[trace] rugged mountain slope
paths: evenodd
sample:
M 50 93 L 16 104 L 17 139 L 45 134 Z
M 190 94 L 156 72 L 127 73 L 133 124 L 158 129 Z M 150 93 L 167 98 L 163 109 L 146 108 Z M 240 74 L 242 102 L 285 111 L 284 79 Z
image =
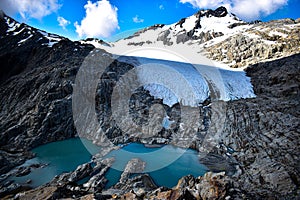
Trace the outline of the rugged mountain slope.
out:
M 216 147 L 201 160 L 215 171 L 221 171 L 225 170 L 228 175 L 233 170 L 238 169 L 232 177 L 221 174 L 208 174 L 203 178 L 186 177 L 181 180 L 176 188 L 171 189 L 165 188 L 158 188 L 148 185 L 149 177 L 139 176 L 118 184 L 110 191 L 102 191 L 102 186 L 97 185 L 89 190 L 83 185 L 74 186 L 77 176 L 82 176 L 81 173 L 90 173 L 84 171 L 82 166 L 70 174 L 63 174 L 50 183 L 40 188 L 25 193 L 23 199 L 43 193 L 48 196 L 58 198 L 88 195 L 97 198 L 109 198 L 113 196 L 122 196 L 130 198 L 148 197 L 157 198 L 171 198 L 174 194 L 178 198 L 224 198 L 230 196 L 235 199 L 247 198 L 262 199 L 267 197 L 293 199 L 299 196 L 299 149 L 299 89 L 299 78 L 300 67 L 299 62 L 300 54 L 294 56 L 270 62 L 258 64 L 247 69 L 247 73 L 251 77 L 257 97 L 253 99 L 246 99 L 229 102 L 226 106 L 226 124 L 222 132 L 215 136 L 222 139 Z M 102 185 L 103 174 L 98 174 L 102 181 L 97 183 Z M 208 118 L 210 124 L 218 119 Z M 203 147 L 199 138 L 199 145 L 193 148 Z M 222 101 L 215 104 L 225 105 Z M 212 190 L 219 194 L 211 193 Z M 117 136 L 111 134 L 112 138 Z M 222 163 L 218 167 L 217 163 Z M 95 168 L 91 171 L 100 169 Z M 69 179 L 71 174 L 73 178 Z
M 27 156 L 23 157 L 27 150 L 40 144 L 67 138 L 74 136 L 75 132 L 72 120 L 71 105 L 72 82 L 75 78 L 76 73 L 83 59 L 94 47 L 90 45 L 83 45 L 78 42 L 71 42 L 70 40 L 35 29 L 24 24 L 20 24 L 7 16 L 3 15 L 0 18 L 1 33 L 0 40 L 0 61 L 1 65 L 0 94 L 0 130 L 1 162 L 0 173 L 6 172 L 14 166 L 21 163 L 18 160 L 24 161 Z
M 117 184 L 112 190 L 104 193 L 112 195 L 116 193 L 120 196 L 138 199 L 140 196 L 148 198 L 201 198 L 224 198 L 230 196 L 234 198 L 263 199 L 267 197 L 293 199 L 299 196 L 299 163 L 300 159 L 298 155 L 300 142 L 299 137 L 300 114 L 299 99 L 300 89 L 299 85 L 300 65 L 300 54 L 274 61 L 261 63 L 249 67 L 245 70 L 250 77 L 257 97 L 252 99 L 243 99 L 229 102 L 217 101 L 205 108 L 200 106 L 200 113 L 210 113 L 214 109 L 225 112 L 214 115 L 206 115 L 205 122 L 211 126 L 222 117 L 225 121 L 221 131 L 214 133 L 209 130 L 201 129 L 200 128 L 192 147 L 202 152 L 211 149 L 200 160 L 214 172 L 225 171 L 228 176 L 220 175 L 207 175 L 205 179 L 200 178 L 196 180 L 191 177 L 186 177 L 180 181 L 178 187 L 171 189 L 161 188 L 154 190 L 146 187 L 142 177 L 134 178 L 122 183 Z M 116 143 L 125 142 L 136 139 L 122 137 L 118 129 L 109 129 L 107 132 Z M 158 142 L 157 138 L 162 138 L 160 141 L 165 142 L 169 139 L 167 133 L 163 133 L 152 140 L 142 140 L 141 142 L 149 143 Z M 149 93 L 143 93 L 142 107 L 149 109 L 147 102 L 153 102 Z M 139 194 L 139 187 L 135 187 L 135 181 L 139 181 L 144 192 Z M 176 119 L 178 108 L 174 107 L 170 115 Z M 209 148 L 208 140 L 216 142 L 214 148 Z M 212 190 L 218 191 L 218 195 L 208 193 Z M 203 134 L 210 138 L 202 139 Z M 206 181 L 212 184 L 204 186 Z M 218 177 L 211 180 L 209 176 Z M 162 103 L 160 100 L 155 103 Z
M 238 33 L 216 44 L 205 46 L 205 51 L 207 56 L 215 60 L 228 64 L 232 67 L 241 67 L 260 62 L 264 60 L 271 60 L 295 54 L 300 52 L 300 34 L 299 36 L 300 25 L 299 20 L 295 21 L 291 19 L 284 19 L 282 20 L 276 20 L 262 23 L 254 24 L 244 32 Z
M 249 23 L 240 20 L 233 14 L 228 12 L 223 6 L 215 10 L 207 10 L 198 12 L 192 16 L 183 19 L 176 23 L 169 25 L 165 25 L 161 24 L 150 27 L 140 31 L 129 37 L 110 44 L 110 47 L 102 46 L 107 51 L 121 55 L 126 53 L 134 48 L 157 48 L 168 49 L 177 53 L 189 59 L 189 56 L 183 52 L 187 50 L 192 54 L 201 54 L 234 68 L 243 68 L 251 64 L 255 64 L 259 62 L 282 58 L 296 53 L 300 53 L 300 38 L 299 34 L 300 30 L 300 20 L 287 19 L 264 22 L 256 21 Z M 189 49 L 180 50 L 187 46 Z
M 252 81 L 257 98 L 244 101 L 231 102 L 228 106 L 227 121 L 230 125 L 224 129 L 225 136 L 224 143 L 229 144 L 235 149 L 237 149 L 236 159 L 240 162 L 243 172 L 238 178 L 240 185 L 246 190 L 254 195 L 259 194 L 263 196 L 270 196 L 270 191 L 278 198 L 294 198 L 293 191 L 295 196 L 299 195 L 299 157 L 296 152 L 299 152 L 299 119 L 300 115 L 299 98 L 300 90 L 299 79 L 300 67 L 299 62 L 300 57 L 298 53 L 297 55 L 270 62 L 261 63 L 251 66 L 246 70 Z M 254 189 L 251 185 L 255 184 L 260 186 Z
M 159 25 L 140 32 L 133 37 L 102 47 L 114 53 L 122 44 L 125 48 L 154 46 L 159 47 L 181 44 L 190 46 L 192 51 L 205 51 L 215 59 L 230 63 L 234 60 L 242 66 L 252 63 L 260 62 L 248 67 L 246 71 L 251 80 L 257 97 L 253 99 L 242 99 L 225 103 L 223 101 L 207 102 L 198 108 L 202 115 L 200 127 L 192 147 L 200 151 L 210 150 L 201 159 L 213 172 L 225 171 L 226 175 L 222 173 L 217 175 L 209 174 L 201 178 L 186 177 L 181 180 L 176 188 L 170 189 L 153 186 L 148 175 L 142 175 L 119 183 L 110 191 L 102 191 L 107 167 L 99 157 L 95 167 L 89 163 L 79 167 L 73 172 L 61 175 L 45 186 L 19 194 L 15 197 L 29 199 L 34 197 L 61 198 L 71 198 L 85 196 L 99 198 L 109 198 L 114 195 L 132 198 L 204 198 L 242 198 L 263 199 L 267 197 L 293 199 L 299 197 L 300 170 L 299 165 L 299 136 L 300 110 L 299 106 L 300 82 L 300 63 L 298 31 L 299 25 L 293 20 L 254 24 L 246 24 L 227 12 L 223 7 L 214 11 L 200 11 L 195 15 L 170 26 Z M 98 116 L 107 136 L 115 143 L 135 141 L 139 138 L 127 138 L 122 136 L 119 130 L 110 126 L 110 107 L 111 93 L 117 82 L 126 72 L 135 67 L 132 63 L 114 59 L 112 55 L 100 49 L 94 50 L 93 46 L 79 42 L 72 42 L 65 38 L 43 32 L 23 24 L 19 24 L 4 14 L 0 19 L 0 60 L 1 66 L 0 97 L 0 170 L 1 176 L 0 197 L 29 189 L 14 183 L 7 183 L 1 181 L 9 170 L 25 161 L 31 155 L 28 151 L 32 148 L 44 143 L 72 137 L 76 134 L 72 112 L 73 88 L 77 73 L 85 57 L 89 54 L 97 54 L 100 66 L 106 68 L 105 73 L 100 76 L 96 100 Z M 132 109 L 132 116 L 141 121 L 143 120 L 139 113 L 145 113 L 153 103 L 160 103 L 176 120 L 181 107 L 177 105 L 171 108 L 160 99 L 156 99 L 147 91 L 141 88 L 134 94 L 140 106 Z M 255 29 L 259 32 L 257 38 L 250 36 L 251 40 L 262 41 L 267 51 L 272 45 L 287 44 L 268 58 L 262 56 L 265 52 L 249 55 L 239 61 L 235 51 L 245 51 L 241 49 L 262 49 L 256 42 L 250 43 L 241 39 L 233 47 L 230 41 L 241 35 L 245 38 L 251 31 L 254 35 Z M 275 25 L 279 27 L 278 32 L 284 28 L 287 37 L 275 37 L 276 42 L 270 44 L 267 35 L 272 34 L 269 30 Z M 76 180 L 92 172 L 98 179 L 88 181 L 91 186 L 87 189 L 83 184 L 77 185 Z M 214 129 L 207 130 L 206 126 L 221 119 L 225 120 L 222 131 L 212 134 Z M 144 140 L 145 143 L 168 142 L 170 132 L 164 132 L 157 136 L 156 140 Z M 207 149 L 203 141 L 203 135 L 210 135 L 215 145 Z M 219 23 L 222 30 L 206 26 L 205 21 Z M 261 62 L 261 59 L 280 58 L 290 54 L 296 55 L 269 62 Z M 225 112 L 215 115 L 210 114 L 213 110 L 220 108 Z M 231 58 L 228 54 L 231 50 L 235 56 Z M 212 45 L 218 45 L 211 50 Z M 254 59 L 257 54 L 259 59 Z M 162 40 L 158 41 L 160 35 Z M 90 39 L 83 42 L 88 43 Z
M 54 44 L 58 43 L 59 41 L 66 42 L 71 42 L 67 39 L 53 34 L 49 34 L 43 31 L 38 30 L 25 24 L 21 24 L 17 22 L 9 17 L 4 15 L 4 13 L 0 13 L 1 35 L 1 39 L 0 54 L 2 62 L 1 63 L 1 71 L 0 84 L 6 80 L 10 77 L 18 74 L 24 71 L 29 71 L 34 68 L 36 68 L 36 63 L 40 63 L 40 65 L 45 65 L 49 64 L 49 53 Z

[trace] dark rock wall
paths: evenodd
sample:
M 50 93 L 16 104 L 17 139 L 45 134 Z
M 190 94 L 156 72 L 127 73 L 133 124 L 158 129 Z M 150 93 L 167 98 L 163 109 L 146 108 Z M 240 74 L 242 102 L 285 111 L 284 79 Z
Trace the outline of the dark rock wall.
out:
M 254 65 L 245 70 L 251 79 L 257 98 L 230 102 L 227 106 L 227 113 L 226 124 L 223 137 L 225 144 L 230 146 L 237 151 L 233 155 L 239 163 L 243 172 L 236 180 L 241 186 L 245 190 L 255 196 L 257 195 L 261 197 L 267 196 L 288 197 L 292 199 L 299 194 L 300 168 L 300 159 L 299 155 L 300 149 L 300 106 L 299 102 L 300 96 L 300 54 L 283 59 Z
M 35 29 L 22 24 L 16 31 L 22 31 L 15 36 L 4 31 L 0 36 L 0 61 L 1 65 L 0 90 L 0 141 L 1 159 L 7 162 L 1 162 L 1 173 L 5 172 L 11 167 L 21 163 L 16 161 L 17 157 L 9 153 L 21 153 L 20 158 L 22 153 L 32 148 L 42 144 L 67 138 L 73 137 L 76 133 L 73 123 L 71 110 L 72 100 L 72 85 L 74 82 L 76 74 L 84 58 L 94 47 L 90 45 L 82 45 L 78 42 L 73 42 L 67 39 L 61 38 L 61 41 L 55 44 L 51 48 L 44 44 L 45 40 L 41 40 L 42 34 L 35 30 L 35 34 L 25 42 L 19 45 L 19 41 L 27 37 L 28 28 Z M 6 22 L 0 17 L 1 30 L 7 30 Z

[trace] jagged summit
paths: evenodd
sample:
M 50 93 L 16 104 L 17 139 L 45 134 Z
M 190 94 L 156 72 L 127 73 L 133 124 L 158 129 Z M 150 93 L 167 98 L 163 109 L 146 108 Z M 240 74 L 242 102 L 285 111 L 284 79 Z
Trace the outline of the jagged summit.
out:
M 19 46 L 20 46 L 30 42 L 29 41 L 35 40 L 35 42 L 46 46 L 51 47 L 55 44 L 62 40 L 68 40 L 67 38 L 54 34 L 43 31 L 35 28 L 23 23 L 20 23 L 8 16 L 2 11 L 0 13 L 0 23 L 1 29 L 0 31 L 1 37 L 5 37 L 4 36 L 19 40 L 18 45 Z
M 95 38 L 85 38 L 87 39 L 83 39 L 79 41 L 80 43 L 85 44 L 91 44 L 97 48 L 102 48 L 100 47 L 104 46 L 110 47 L 110 45 L 106 42 L 101 39 Z
M 206 10 L 200 10 L 193 15 L 189 17 L 183 18 L 177 22 L 173 24 L 169 25 L 161 24 L 157 24 L 146 28 L 140 31 L 136 32 L 133 36 L 136 36 L 149 30 L 154 30 L 165 27 L 168 27 L 169 30 L 173 30 L 179 32 L 187 32 L 192 30 L 196 30 L 203 29 L 203 31 L 214 31 L 213 25 L 214 27 L 215 25 L 215 29 L 219 29 L 216 26 L 218 24 L 220 25 L 221 23 L 226 24 L 231 24 L 240 23 L 246 24 L 248 23 L 244 22 L 238 18 L 237 18 L 235 14 L 229 13 L 225 7 L 222 6 L 214 10 L 210 9 Z M 193 35 L 195 33 L 189 33 L 189 35 Z M 132 39 L 132 36 L 128 37 Z M 218 19 L 213 19 L 215 18 L 220 18 Z M 226 27 L 229 28 L 233 28 L 231 27 Z
M 226 34 L 227 32 L 231 32 L 231 26 L 234 24 L 246 23 L 239 19 L 233 14 L 229 13 L 225 7 L 220 7 L 215 10 L 201 10 L 189 17 L 181 19 L 180 21 L 174 24 L 170 25 L 169 29 L 173 36 L 177 36 L 176 43 L 185 42 L 189 40 L 195 40 L 202 39 L 202 43 L 212 38 L 220 36 Z
M 203 17 L 205 16 L 208 17 L 212 16 L 217 17 L 225 17 L 228 13 L 227 9 L 224 7 L 222 6 L 220 7 L 215 10 L 207 9 L 209 10 L 202 10 L 198 11 L 196 15 L 200 15 L 198 16 Z
M 127 45 L 140 46 L 146 44 L 150 45 L 160 41 L 165 45 L 170 46 L 175 44 L 184 43 L 192 41 L 197 41 L 198 44 L 201 44 L 210 40 L 214 38 L 233 33 L 239 29 L 241 25 L 249 25 L 249 24 L 239 19 L 235 14 L 229 13 L 225 7 L 220 7 L 214 10 L 209 9 L 207 10 L 200 10 L 193 15 L 182 19 L 174 23 L 169 25 L 161 24 L 154 25 L 139 31 L 132 35 L 124 39 L 127 43 Z

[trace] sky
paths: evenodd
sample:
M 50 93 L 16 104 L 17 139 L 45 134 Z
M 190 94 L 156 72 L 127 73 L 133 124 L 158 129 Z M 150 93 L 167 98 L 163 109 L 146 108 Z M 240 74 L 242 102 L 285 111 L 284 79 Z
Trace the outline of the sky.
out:
M 300 0 L 89 0 L 0 0 L 0 9 L 18 21 L 26 23 L 34 27 L 53 33 L 67 37 L 72 40 L 77 40 L 92 37 L 106 40 L 107 41 L 113 41 L 129 35 L 140 29 L 156 24 L 171 24 L 176 22 L 185 17 L 191 16 L 200 9 L 215 9 L 220 6 L 224 6 L 231 12 L 235 14 L 243 20 L 248 21 L 258 20 L 267 21 L 274 19 L 289 18 L 295 19 L 300 18 Z

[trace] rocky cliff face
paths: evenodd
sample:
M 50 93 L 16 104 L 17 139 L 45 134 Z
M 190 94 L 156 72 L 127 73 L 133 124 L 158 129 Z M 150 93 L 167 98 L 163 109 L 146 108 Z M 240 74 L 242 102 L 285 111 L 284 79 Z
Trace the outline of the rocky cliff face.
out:
M 245 36 L 235 35 L 212 48 L 208 46 L 205 50 L 214 59 L 223 61 L 227 59 L 229 63 L 234 60 L 244 66 L 250 63 L 258 63 L 248 67 L 246 71 L 252 82 L 257 97 L 252 99 L 242 99 L 225 103 L 221 101 L 214 102 L 214 108 L 207 101 L 199 109 L 202 114 L 200 131 L 191 146 L 201 152 L 206 149 L 201 136 L 213 134 L 215 143 L 205 155 L 201 157 L 201 161 L 208 166 L 210 170 L 219 174 L 208 173 L 203 177 L 194 178 L 190 176 L 182 178 L 176 188 L 157 188 L 148 175 L 142 175 L 130 179 L 127 173 L 112 190 L 104 191 L 105 175 L 111 160 L 97 160 L 95 166 L 88 164 L 80 166 L 74 171 L 57 177 L 50 183 L 34 190 L 18 194 L 14 197 L 21 199 L 42 198 L 110 198 L 115 197 L 133 199 L 147 198 L 152 199 L 222 199 L 227 198 L 247 199 L 280 198 L 293 199 L 299 197 L 300 170 L 299 165 L 299 137 L 300 109 L 299 104 L 300 86 L 300 54 L 268 62 L 261 62 L 261 59 L 278 58 L 297 53 L 299 49 L 298 24 L 294 21 L 278 21 L 253 25 L 246 34 L 258 34 L 260 39 L 250 39 Z M 19 24 L 4 14 L 0 19 L 0 61 L 1 65 L 0 90 L 0 167 L 1 179 L 6 179 L 4 174 L 33 155 L 28 150 L 44 143 L 65 139 L 76 135 L 72 112 L 72 93 L 76 75 L 84 59 L 94 47 L 90 45 L 70 41 L 64 38 L 37 30 L 24 24 Z M 110 95 L 118 79 L 134 66 L 113 59 L 107 52 L 98 49 L 100 61 L 113 61 L 101 77 L 96 98 L 98 117 L 109 139 L 115 143 L 129 142 L 138 140 L 145 143 L 168 143 L 172 131 L 161 132 L 153 138 L 142 141 L 134 137 L 123 137 L 121 132 L 110 123 Z M 132 115 L 138 123 L 142 123 L 153 102 L 163 104 L 162 100 L 155 99 L 145 90 L 140 88 L 134 95 L 141 106 L 132 106 Z M 28 188 L 23 188 L 13 183 L 1 182 L 0 196 L 15 194 Z M 223 117 L 225 121 L 222 131 L 216 134 L 208 133 L 207 126 L 220 118 Z M 229 14 L 220 9 L 216 11 L 198 12 L 203 17 L 225 17 Z M 175 121 L 179 120 L 180 107 L 176 104 L 173 108 L 163 105 Z M 277 31 L 273 39 L 269 38 L 274 24 L 287 30 Z M 210 115 L 212 109 L 220 107 L 226 111 L 221 115 Z M 77 184 L 76 181 L 92 174 L 87 184 Z M 263 38 L 276 41 L 272 44 L 264 43 Z M 176 25 L 176 27 L 184 26 L 184 19 Z M 165 26 L 157 26 L 148 30 L 158 30 Z M 236 53 L 237 49 L 245 53 L 244 57 Z M 272 52 L 271 57 L 266 57 L 265 51 Z M 241 22 L 234 27 L 244 26 Z M 172 128 L 179 129 L 178 124 Z M 278 49 L 273 52 L 271 47 Z M 277 32 L 281 32 L 285 37 Z
M 299 22 L 291 19 L 284 19 L 282 20 L 278 20 L 255 24 L 248 29 L 242 32 L 228 38 L 223 41 L 205 48 L 206 55 L 215 60 L 228 64 L 232 67 L 242 67 L 261 62 L 263 60 L 272 60 L 291 55 L 300 52 L 299 44 L 300 40 L 299 29 L 300 31 L 300 26 Z
M 71 107 L 72 84 L 78 69 L 83 59 L 94 47 L 90 45 L 83 45 L 78 42 L 72 42 L 67 39 L 40 31 L 24 24 L 20 24 L 7 16 L 3 15 L 0 18 L 1 29 L 0 44 L 0 61 L 1 65 L 0 92 L 0 120 L 1 162 L 0 172 L 3 173 L 20 163 L 15 161 L 26 159 L 29 155 L 26 151 L 41 144 L 64 139 L 74 136 L 76 132 L 73 125 Z
M 224 143 L 230 146 L 238 152 L 232 154 L 239 163 L 242 170 L 241 174 L 237 179 L 241 187 L 253 195 L 261 194 L 261 197 L 270 195 L 282 198 L 286 197 L 293 198 L 299 195 L 299 157 L 296 152 L 299 152 L 299 94 L 300 90 L 299 83 L 299 79 L 300 67 L 299 62 L 300 54 L 286 58 L 270 62 L 256 64 L 247 68 L 247 73 L 252 79 L 257 98 L 253 99 L 232 102 L 228 104 L 227 121 L 228 125 L 224 131 Z M 259 187 L 252 187 L 249 185 L 255 185 Z

